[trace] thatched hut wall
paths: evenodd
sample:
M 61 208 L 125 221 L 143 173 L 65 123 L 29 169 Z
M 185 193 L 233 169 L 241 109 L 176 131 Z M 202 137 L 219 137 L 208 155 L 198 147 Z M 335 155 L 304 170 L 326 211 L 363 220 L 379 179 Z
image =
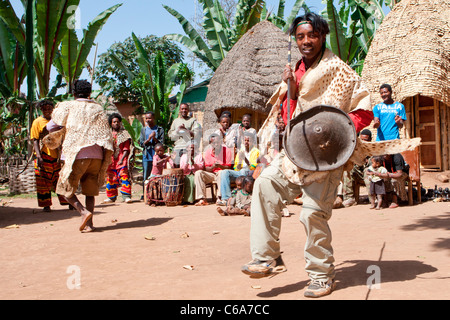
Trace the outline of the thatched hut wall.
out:
M 423 143 L 421 148 L 422 162 L 423 167 L 447 170 L 449 166 L 449 128 L 444 119 L 448 119 L 450 115 L 450 84 L 449 80 L 450 62 L 450 0 L 402 0 L 386 17 L 377 32 L 366 58 L 362 76 L 365 83 L 371 92 L 373 105 L 381 102 L 379 87 L 385 82 L 392 86 L 395 100 L 402 102 L 406 108 L 408 119 L 403 136 L 410 137 L 422 137 Z
M 214 76 L 211 80 L 207 97 L 205 103 L 204 127 L 206 131 L 217 126 L 217 117 L 225 110 L 232 111 L 234 123 L 240 121 L 245 113 L 253 113 L 253 127 L 259 127 L 263 123 L 271 107 L 266 105 L 277 86 L 281 81 L 281 76 L 284 68 L 287 63 L 288 51 L 288 35 L 268 21 L 263 21 L 252 28 L 237 42 L 216 71 Z M 292 61 L 296 62 L 301 58 L 299 51 L 294 49 Z

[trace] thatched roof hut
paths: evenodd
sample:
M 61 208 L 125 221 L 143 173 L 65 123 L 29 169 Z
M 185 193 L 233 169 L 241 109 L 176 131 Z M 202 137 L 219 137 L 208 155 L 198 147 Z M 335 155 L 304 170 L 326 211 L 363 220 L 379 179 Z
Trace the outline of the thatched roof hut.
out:
M 211 81 L 205 103 L 205 116 L 204 125 L 205 129 L 214 124 L 222 112 L 226 110 L 233 112 L 233 122 L 239 122 L 245 113 L 253 113 L 253 127 L 259 127 L 263 122 L 271 108 L 266 104 L 280 82 L 283 69 L 287 63 L 288 51 L 288 35 L 267 20 L 257 24 L 250 30 L 237 42 L 216 71 Z M 292 60 L 295 64 L 300 58 L 300 53 L 294 47 Z
M 381 102 L 379 87 L 385 82 L 392 86 L 395 99 L 405 105 L 408 116 L 405 135 L 412 137 L 422 137 L 424 143 L 422 147 L 422 163 L 424 167 L 443 169 L 448 169 L 449 165 L 448 132 L 448 122 L 450 115 L 448 108 L 450 104 L 450 84 L 449 80 L 450 64 L 450 0 L 401 0 L 386 17 L 377 32 L 366 58 L 362 76 L 372 95 L 372 101 L 374 105 Z
M 450 69 L 450 0 L 403 0 L 389 13 L 378 30 L 372 43 L 364 65 L 363 77 L 371 92 L 376 93 L 374 103 L 379 100 L 379 86 L 384 83 L 390 83 L 395 89 L 397 99 L 402 100 L 420 94 L 440 101 L 450 106 L 450 93 L 448 76 Z

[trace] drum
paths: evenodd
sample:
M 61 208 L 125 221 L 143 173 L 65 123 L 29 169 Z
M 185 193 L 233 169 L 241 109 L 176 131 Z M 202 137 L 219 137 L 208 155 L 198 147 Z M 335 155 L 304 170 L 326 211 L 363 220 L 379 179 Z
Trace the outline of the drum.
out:
M 162 190 L 161 184 L 162 176 L 152 176 L 145 184 L 145 190 L 144 195 L 145 193 L 144 199 L 145 203 L 151 206 L 161 205 L 164 204 L 163 198 L 162 195 Z
M 181 204 L 183 200 L 184 190 L 184 176 L 183 169 L 166 169 L 163 171 L 162 182 L 162 194 L 163 200 L 167 206 L 176 206 Z

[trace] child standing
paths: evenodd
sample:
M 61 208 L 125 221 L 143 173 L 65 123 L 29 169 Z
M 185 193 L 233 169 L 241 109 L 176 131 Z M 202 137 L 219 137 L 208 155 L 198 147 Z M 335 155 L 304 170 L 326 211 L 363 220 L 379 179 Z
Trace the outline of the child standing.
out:
M 217 207 L 218 213 L 223 216 L 230 216 L 239 215 L 250 216 L 251 202 L 251 196 L 253 189 L 254 179 L 251 177 L 244 177 L 242 185 L 242 189 L 238 190 L 234 199 L 234 205 L 231 201 L 230 204 L 225 211 L 219 207 Z
M 163 144 L 159 143 L 155 146 L 155 154 L 153 157 L 153 165 L 151 174 L 150 178 L 157 176 L 159 176 L 163 174 L 163 170 L 167 168 L 167 163 L 168 163 L 173 167 L 174 167 L 174 163 L 171 157 L 170 156 L 165 154 L 165 148 Z
M 387 169 L 383 165 L 383 157 L 378 156 L 371 159 L 371 166 L 367 169 L 367 173 L 369 177 L 370 185 L 370 195 L 371 205 L 370 209 L 380 210 L 381 208 L 383 197 L 386 193 L 385 188 L 385 184 L 382 176 L 388 173 Z M 375 195 L 377 199 L 377 206 L 375 206 Z

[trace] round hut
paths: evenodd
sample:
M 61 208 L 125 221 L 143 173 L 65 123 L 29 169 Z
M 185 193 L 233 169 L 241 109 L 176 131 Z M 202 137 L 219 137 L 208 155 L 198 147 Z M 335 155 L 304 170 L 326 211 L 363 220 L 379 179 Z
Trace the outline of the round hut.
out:
M 403 135 L 407 137 L 421 137 L 423 144 L 421 148 L 421 167 L 442 170 L 449 170 L 449 137 L 450 133 L 448 125 L 450 118 L 450 83 L 448 75 L 450 70 L 450 0 L 401 0 L 386 17 L 377 32 L 372 43 L 365 62 L 362 76 L 372 95 L 372 101 L 374 105 L 381 102 L 379 87 L 386 82 L 392 86 L 395 99 L 405 105 L 408 118 Z
M 211 80 L 205 103 L 204 125 L 204 132 L 217 127 L 217 120 L 221 113 L 226 110 L 232 112 L 232 122 L 236 123 L 241 121 L 244 114 L 248 113 L 252 114 L 252 126 L 258 130 L 264 122 L 271 108 L 267 103 L 281 81 L 282 72 L 288 61 L 288 35 L 269 21 L 262 21 L 249 30 L 233 47 L 222 62 Z M 292 60 L 295 64 L 301 57 L 299 51 L 294 49 L 292 53 Z

